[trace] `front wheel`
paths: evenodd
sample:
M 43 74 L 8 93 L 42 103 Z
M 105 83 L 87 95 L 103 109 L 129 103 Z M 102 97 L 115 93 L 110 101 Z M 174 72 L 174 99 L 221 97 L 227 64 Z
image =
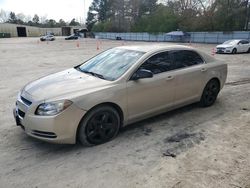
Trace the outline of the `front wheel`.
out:
M 212 105 L 213 105 L 217 98 L 218 94 L 220 90 L 220 85 L 218 81 L 219 80 L 213 79 L 209 81 L 205 87 L 203 91 L 203 93 L 200 101 L 200 105 L 203 107 L 208 107 Z
M 90 146 L 102 144 L 107 142 L 111 140 L 118 134 L 121 122 L 120 117 L 118 113 L 113 107 L 107 106 L 100 106 L 90 111 L 83 119 L 81 123 L 80 124 L 80 128 L 78 134 L 78 138 L 81 143 L 86 146 Z
M 232 54 L 236 54 L 237 53 L 237 49 L 235 47 L 232 51 Z
M 250 47 L 247 52 L 248 53 L 250 53 Z

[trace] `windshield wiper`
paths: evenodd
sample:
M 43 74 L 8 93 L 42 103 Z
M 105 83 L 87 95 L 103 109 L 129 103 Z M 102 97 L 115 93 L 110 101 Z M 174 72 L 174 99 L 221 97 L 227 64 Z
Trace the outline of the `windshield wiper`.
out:
M 93 76 L 98 77 L 98 78 L 106 80 L 103 75 L 99 74 L 93 72 L 80 69 L 79 69 L 81 72 L 92 75 Z

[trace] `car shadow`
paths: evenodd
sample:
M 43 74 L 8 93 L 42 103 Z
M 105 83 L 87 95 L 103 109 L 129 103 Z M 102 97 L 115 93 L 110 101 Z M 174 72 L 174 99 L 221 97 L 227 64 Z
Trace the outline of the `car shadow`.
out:
M 167 112 L 155 116 L 144 120 L 133 123 L 121 128 L 120 132 L 117 137 L 113 141 L 106 143 L 102 145 L 91 147 L 83 147 L 79 142 L 74 145 L 60 144 L 54 144 L 41 141 L 23 134 L 22 138 L 25 142 L 24 146 L 25 145 L 32 151 L 40 153 L 42 158 L 42 155 L 48 156 L 46 155 L 50 154 L 55 157 L 58 155 L 76 155 L 81 153 L 82 151 L 87 152 L 94 150 L 99 150 L 103 148 L 107 148 L 119 146 L 124 144 L 124 140 L 129 139 L 133 139 L 137 137 L 150 136 L 152 131 L 151 128 L 155 130 L 156 129 L 165 131 L 168 130 L 164 136 L 159 141 L 160 142 L 167 138 L 165 136 L 173 136 L 177 133 L 184 132 L 188 129 L 192 130 L 192 131 L 196 132 L 196 128 L 199 124 L 199 122 L 194 122 L 192 125 L 192 119 L 190 119 L 191 124 L 187 128 L 185 123 L 175 124 L 171 124 L 165 123 L 169 120 L 173 122 L 177 116 L 182 115 L 189 112 L 193 113 L 192 111 L 200 108 L 198 102 L 193 104 L 189 105 Z M 217 101 L 216 103 L 210 111 L 216 111 L 216 108 L 220 108 L 220 102 Z M 211 115 L 211 117 L 217 115 L 221 115 L 216 113 Z M 155 134 L 152 132 L 152 136 Z M 152 128 L 152 123 L 154 125 Z
M 145 119 L 137 122 L 133 123 L 121 128 L 120 133 L 121 135 L 124 132 L 137 128 L 139 128 L 151 123 L 158 121 L 159 122 L 163 120 L 167 120 L 167 119 L 172 117 L 178 114 L 184 113 L 194 109 L 199 108 L 199 104 L 198 103 L 195 103 L 188 105 L 177 109 L 162 113 L 158 115 L 148 118 Z
M 52 152 L 55 154 L 71 152 L 75 152 L 79 150 L 82 150 L 82 148 L 86 148 L 88 147 L 83 147 L 78 141 L 75 145 L 67 144 L 57 144 L 44 142 L 23 134 L 21 139 L 26 142 L 29 146 L 21 148 L 21 150 L 28 150 L 31 148 L 40 150 L 46 153 L 48 153 Z M 167 119 L 172 117 L 175 115 L 187 112 L 193 109 L 198 107 L 198 104 L 195 103 L 178 109 L 163 113 L 159 115 L 154 116 L 150 118 L 144 119 L 144 120 L 133 123 L 121 128 L 120 133 L 119 131 L 118 137 L 122 137 L 123 135 L 128 133 L 130 130 L 134 130 L 139 128 L 143 128 L 144 126 L 154 122 L 159 122 L 163 120 L 167 120 Z
M 216 53 L 216 55 L 238 55 L 245 54 L 249 54 L 249 52 L 237 52 L 236 54 L 230 53 Z

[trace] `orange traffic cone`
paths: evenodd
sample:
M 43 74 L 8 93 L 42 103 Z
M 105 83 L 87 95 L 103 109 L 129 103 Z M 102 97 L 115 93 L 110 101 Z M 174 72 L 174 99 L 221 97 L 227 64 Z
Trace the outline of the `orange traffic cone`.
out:
M 215 48 L 212 48 L 212 50 L 211 55 L 214 56 L 215 56 Z
M 81 47 L 80 46 L 79 42 L 78 40 L 76 44 L 77 48 Z

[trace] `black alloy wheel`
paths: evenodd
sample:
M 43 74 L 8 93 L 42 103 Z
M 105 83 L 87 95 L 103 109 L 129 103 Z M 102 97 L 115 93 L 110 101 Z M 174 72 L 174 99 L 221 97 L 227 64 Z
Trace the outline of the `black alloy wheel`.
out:
M 209 81 L 205 87 L 203 91 L 202 97 L 201 98 L 200 103 L 202 107 L 208 107 L 212 105 L 213 105 L 217 98 L 218 94 L 220 90 L 220 85 L 218 81 L 214 79 L 213 79 Z
M 79 132 L 78 137 L 80 141 L 83 145 L 91 146 L 92 145 L 97 145 L 105 143 L 111 140 L 118 134 L 120 126 L 120 118 L 118 113 L 114 108 L 107 106 L 101 106 L 103 107 L 99 107 L 96 109 L 92 110 L 82 122 L 80 126 L 81 126 Z
M 232 54 L 236 54 L 237 53 L 237 49 L 235 47 L 232 51 Z

